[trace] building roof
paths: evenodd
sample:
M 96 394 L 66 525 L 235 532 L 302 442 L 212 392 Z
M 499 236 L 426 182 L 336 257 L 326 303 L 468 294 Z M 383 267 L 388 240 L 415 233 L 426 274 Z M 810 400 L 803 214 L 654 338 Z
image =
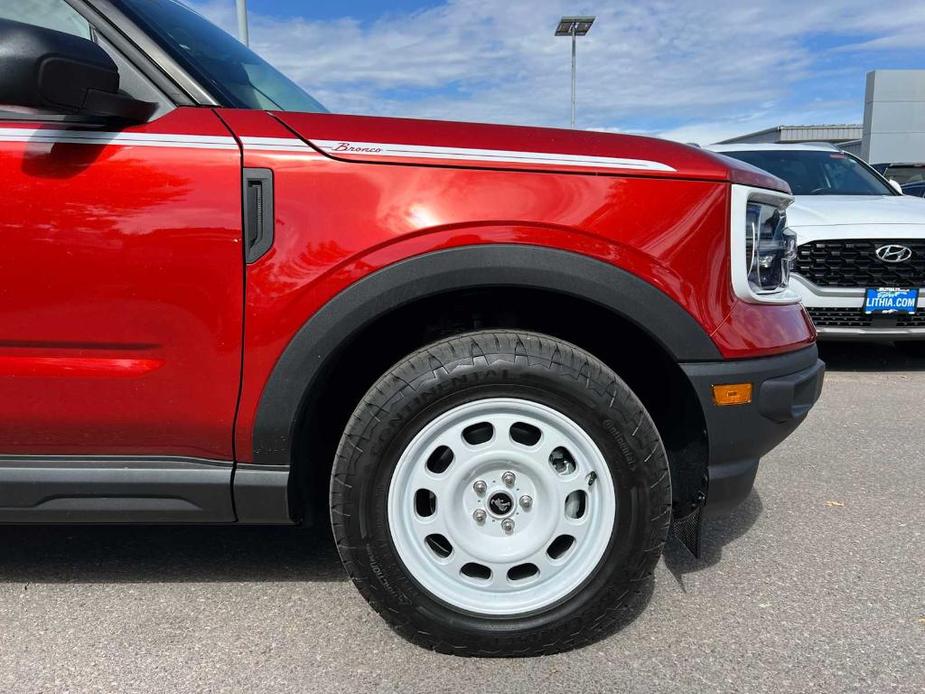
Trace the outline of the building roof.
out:
M 753 142 L 770 142 L 791 143 L 821 141 L 847 141 L 859 139 L 863 136 L 863 126 L 859 124 L 824 124 L 820 125 L 781 125 L 724 140 L 716 144 L 729 144 Z
M 743 143 L 709 145 L 704 149 L 720 153 L 726 152 L 747 151 L 780 151 L 784 150 L 797 151 L 820 151 L 837 152 L 840 150 L 833 144 L 827 143 Z

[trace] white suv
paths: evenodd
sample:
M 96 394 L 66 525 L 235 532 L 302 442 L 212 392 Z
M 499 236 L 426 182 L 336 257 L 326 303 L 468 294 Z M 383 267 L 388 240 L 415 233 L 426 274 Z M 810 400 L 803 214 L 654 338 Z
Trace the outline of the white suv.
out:
M 904 195 L 861 160 L 828 144 L 779 145 L 741 144 L 712 146 L 707 148 L 758 167 L 788 181 L 796 200 L 787 211 L 788 226 L 797 233 L 798 250 L 790 286 L 799 293 L 823 339 L 876 339 L 902 341 L 925 339 L 925 200 Z M 922 344 L 909 345 L 921 350 Z

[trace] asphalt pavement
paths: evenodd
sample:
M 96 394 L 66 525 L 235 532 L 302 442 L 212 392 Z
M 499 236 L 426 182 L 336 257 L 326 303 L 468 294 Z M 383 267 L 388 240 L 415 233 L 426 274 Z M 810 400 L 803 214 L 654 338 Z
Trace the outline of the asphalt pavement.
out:
M 753 494 L 733 515 L 706 526 L 704 556 L 697 561 L 672 541 L 659 567 L 648 607 L 629 627 L 602 642 L 575 652 L 533 659 L 501 660 L 462 659 L 426 652 L 396 637 L 368 607 L 343 574 L 327 532 L 279 528 L 0 528 L 0 692 L 361 692 L 365 691 L 511 693 L 632 691 L 637 692 L 924 692 L 925 676 L 925 360 L 908 360 L 888 346 L 824 345 L 829 368 L 823 398 L 802 428 L 764 460 Z

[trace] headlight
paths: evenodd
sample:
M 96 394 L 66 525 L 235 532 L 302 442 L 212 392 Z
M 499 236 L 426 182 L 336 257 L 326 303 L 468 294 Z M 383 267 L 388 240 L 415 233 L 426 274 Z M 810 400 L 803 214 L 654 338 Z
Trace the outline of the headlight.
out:
M 799 300 L 798 294 L 789 289 L 790 272 L 796 257 L 796 234 L 787 228 L 786 209 L 792 201 L 792 197 L 783 193 L 740 185 L 732 185 L 731 233 L 731 253 L 733 287 L 739 298 L 754 303 L 792 303 Z
M 759 295 L 781 291 L 788 287 L 790 271 L 796 256 L 796 235 L 786 227 L 786 212 L 778 207 L 759 202 L 748 202 L 746 208 L 745 233 L 745 263 L 747 270 L 746 276 L 752 290 Z

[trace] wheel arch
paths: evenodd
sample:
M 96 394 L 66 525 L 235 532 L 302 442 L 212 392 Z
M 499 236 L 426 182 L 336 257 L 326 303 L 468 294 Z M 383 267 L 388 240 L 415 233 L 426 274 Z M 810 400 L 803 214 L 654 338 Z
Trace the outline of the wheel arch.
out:
M 633 335 L 633 357 L 647 368 L 663 370 L 674 388 L 690 387 L 677 363 L 722 359 L 719 351 L 706 332 L 685 309 L 653 285 L 616 266 L 576 253 L 530 245 L 490 244 L 452 248 L 416 256 L 384 268 L 360 280 L 338 294 L 310 318 L 295 335 L 274 368 L 260 399 L 253 432 L 253 466 L 293 466 L 289 478 L 289 496 L 292 515 L 299 516 L 306 505 L 303 492 L 307 486 L 324 488 L 331 459 L 317 460 L 328 446 L 315 447 L 314 440 L 326 427 L 316 423 L 338 408 L 339 374 L 346 373 L 351 349 L 358 355 L 385 342 L 393 343 L 397 353 L 371 377 L 365 376 L 366 388 L 410 347 L 416 349 L 466 326 L 421 326 L 412 318 L 429 306 L 450 315 L 455 307 L 471 313 L 496 298 L 510 304 L 508 312 L 514 322 L 523 320 L 526 328 L 540 329 L 541 303 L 574 322 L 581 311 L 602 339 L 599 349 L 606 351 L 607 330 L 621 336 Z M 500 327 L 498 312 L 484 311 L 491 318 L 472 317 L 472 327 Z M 549 334 L 574 341 L 568 330 L 559 335 L 552 321 Z M 682 398 L 687 403 L 697 402 L 692 392 Z M 617 359 L 614 355 L 597 355 L 609 363 Z M 619 364 L 609 364 L 620 373 Z

